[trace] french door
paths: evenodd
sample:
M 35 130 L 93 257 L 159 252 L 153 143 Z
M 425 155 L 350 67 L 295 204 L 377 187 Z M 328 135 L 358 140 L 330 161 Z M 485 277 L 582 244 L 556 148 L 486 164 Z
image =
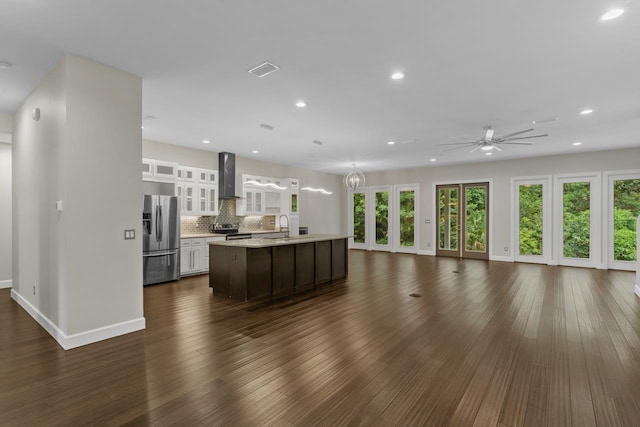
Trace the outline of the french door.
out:
M 438 225 L 436 252 L 437 256 L 445 256 L 480 259 L 489 259 L 489 183 L 475 183 L 436 185 L 437 227 Z
M 350 241 L 350 248 L 361 249 L 413 253 L 418 253 L 419 184 L 409 184 L 411 185 L 378 186 L 363 188 L 349 193 L 348 206 L 349 232 L 353 237 Z
M 396 214 L 393 219 L 393 247 L 396 252 L 413 253 L 418 253 L 418 223 L 417 218 L 419 218 L 419 187 L 416 183 L 411 185 L 394 186 L 394 205 Z
M 514 207 L 513 211 L 514 237 L 513 247 L 516 261 L 535 263 L 550 263 L 552 259 L 551 242 L 551 224 L 552 220 L 551 207 L 550 177 L 519 177 L 512 180 Z
M 392 240 L 391 219 L 394 212 L 393 207 L 392 186 L 378 186 L 370 188 L 369 209 L 369 249 L 388 251 L 392 248 Z
M 601 216 L 600 173 L 590 173 L 586 174 L 575 174 L 559 175 L 555 177 L 554 204 L 554 230 L 554 247 L 560 265 L 597 268 L 601 266 Z

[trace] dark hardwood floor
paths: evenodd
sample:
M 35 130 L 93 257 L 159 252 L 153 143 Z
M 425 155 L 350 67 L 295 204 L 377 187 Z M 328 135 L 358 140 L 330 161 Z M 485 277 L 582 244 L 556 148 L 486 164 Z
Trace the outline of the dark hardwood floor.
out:
M 593 426 L 637 426 L 640 422 L 640 299 L 633 295 L 634 274 L 623 272 L 351 251 L 348 277 L 305 294 L 274 301 L 244 304 L 212 295 L 206 275 L 144 289 L 147 330 L 65 352 L 10 298 L 8 290 L 0 290 L 0 426 L 137 425 L 306 426 L 310 425 Z

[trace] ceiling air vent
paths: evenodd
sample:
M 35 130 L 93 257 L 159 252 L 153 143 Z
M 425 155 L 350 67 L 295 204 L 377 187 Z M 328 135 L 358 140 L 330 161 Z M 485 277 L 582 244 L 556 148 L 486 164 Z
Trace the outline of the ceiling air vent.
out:
M 250 73 L 260 78 L 279 70 L 279 67 L 267 61 L 247 71 Z

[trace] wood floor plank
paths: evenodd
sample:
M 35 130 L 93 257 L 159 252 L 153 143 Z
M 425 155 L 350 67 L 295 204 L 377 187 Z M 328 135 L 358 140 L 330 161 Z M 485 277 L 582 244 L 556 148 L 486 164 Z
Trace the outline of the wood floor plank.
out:
M 0 291 L 0 426 L 169 425 L 274 426 L 442 425 L 461 426 L 635 426 L 640 416 L 640 300 L 633 295 L 634 275 L 628 272 L 430 257 L 362 251 L 349 251 L 349 276 L 305 293 L 255 302 L 236 301 L 212 295 L 206 275 L 144 288 L 145 330 L 65 352 L 9 295 L 9 289 Z

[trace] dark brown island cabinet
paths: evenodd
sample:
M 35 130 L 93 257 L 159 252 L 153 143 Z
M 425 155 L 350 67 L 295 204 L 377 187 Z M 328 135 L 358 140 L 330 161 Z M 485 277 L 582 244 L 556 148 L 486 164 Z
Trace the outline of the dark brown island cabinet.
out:
M 209 285 L 216 294 L 247 301 L 267 297 L 293 293 L 310 289 L 319 284 L 325 283 L 346 276 L 348 272 L 348 236 L 336 235 L 307 235 L 298 237 L 269 239 L 255 239 L 209 242 Z

